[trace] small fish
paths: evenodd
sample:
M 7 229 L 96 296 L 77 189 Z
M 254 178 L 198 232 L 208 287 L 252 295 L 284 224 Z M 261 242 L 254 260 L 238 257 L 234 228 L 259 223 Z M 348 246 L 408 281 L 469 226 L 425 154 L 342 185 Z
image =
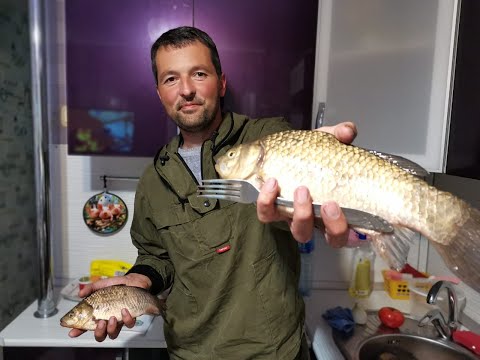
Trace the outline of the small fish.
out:
M 112 315 L 116 317 L 117 321 L 122 321 L 121 309 L 126 308 L 134 318 L 144 314 L 156 315 L 160 315 L 164 307 L 163 301 L 142 288 L 123 285 L 115 285 L 100 289 L 85 298 L 60 319 L 60 326 L 85 330 L 95 330 L 97 325 L 97 320 L 109 320 Z
M 221 178 L 246 180 L 259 187 L 269 178 L 276 178 L 284 198 L 292 200 L 295 189 L 302 184 L 309 188 L 313 201 L 321 204 L 332 199 L 342 207 L 357 209 L 382 217 L 394 226 L 394 233 L 386 233 L 358 228 L 354 229 L 369 235 L 376 251 L 392 269 L 400 270 L 405 264 L 411 242 L 416 232 L 421 234 L 433 244 L 449 268 L 461 279 L 476 291 L 480 291 L 480 273 L 477 269 L 480 262 L 480 212 L 449 192 L 440 191 L 423 180 L 420 166 L 402 158 L 375 152 L 339 142 L 333 135 L 321 131 L 293 130 L 270 135 L 251 143 L 233 147 L 218 159 L 215 167 Z M 291 217 L 292 209 L 282 209 Z

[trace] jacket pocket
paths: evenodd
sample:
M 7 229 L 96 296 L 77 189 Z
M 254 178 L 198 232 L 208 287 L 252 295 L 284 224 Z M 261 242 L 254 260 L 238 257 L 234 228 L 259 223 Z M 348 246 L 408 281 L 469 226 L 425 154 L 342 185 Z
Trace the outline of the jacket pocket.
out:
M 198 305 L 196 299 L 180 281 L 176 280 L 167 299 L 164 319 L 165 321 L 165 336 L 170 348 L 184 348 L 194 352 L 197 348 L 198 324 L 197 316 L 198 312 Z
M 205 214 L 201 217 L 192 221 L 192 234 L 196 239 L 199 245 L 208 253 L 213 251 L 225 245 L 230 239 L 232 235 L 232 227 L 230 211 L 231 206 L 225 208 L 213 210 Z
M 169 253 L 171 257 L 174 257 L 174 252 L 180 254 L 185 258 L 192 260 L 199 260 L 204 258 L 208 255 L 213 255 L 217 250 L 227 245 L 232 235 L 232 224 L 230 218 L 230 205 L 221 209 L 215 209 L 201 215 L 192 210 L 188 205 L 180 205 L 178 206 L 173 206 L 167 211 L 157 211 L 152 214 L 152 220 L 158 232 L 164 247 Z
M 297 284 L 295 275 L 290 269 L 282 260 L 276 250 L 269 255 L 253 264 L 256 284 L 264 312 L 266 316 L 269 326 L 269 334 L 272 340 L 276 343 L 291 335 L 292 329 L 299 324 L 303 315 L 303 302 L 297 290 Z

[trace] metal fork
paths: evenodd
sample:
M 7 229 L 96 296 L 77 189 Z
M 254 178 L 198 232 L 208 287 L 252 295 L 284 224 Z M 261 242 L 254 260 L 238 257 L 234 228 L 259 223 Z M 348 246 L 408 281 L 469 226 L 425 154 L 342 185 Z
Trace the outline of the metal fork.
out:
M 227 200 L 243 203 L 252 203 L 256 202 L 260 191 L 252 184 L 245 180 L 239 180 L 233 179 L 229 180 L 223 179 L 213 179 L 211 180 L 202 180 L 202 184 L 198 186 L 197 195 L 201 197 L 212 198 Z M 341 207 L 343 212 L 349 225 L 382 232 L 387 233 L 393 232 L 393 226 L 386 220 L 378 216 L 369 213 L 354 209 Z M 275 203 L 281 205 L 292 208 L 294 202 L 277 196 Z M 313 209 L 316 217 L 321 217 L 320 209 L 321 205 L 317 203 L 313 203 Z

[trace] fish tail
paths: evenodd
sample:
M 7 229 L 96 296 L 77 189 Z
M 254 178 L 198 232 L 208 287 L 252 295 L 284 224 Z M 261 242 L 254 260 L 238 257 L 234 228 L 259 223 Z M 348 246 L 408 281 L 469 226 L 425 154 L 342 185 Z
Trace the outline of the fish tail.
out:
M 393 233 L 383 233 L 362 229 L 358 229 L 358 231 L 369 235 L 375 251 L 386 263 L 390 268 L 399 271 L 405 266 L 410 248 L 414 238 L 419 236 L 415 232 L 405 227 L 399 226 L 394 226 L 394 230 Z
M 479 269 L 480 261 L 480 211 L 467 205 L 465 213 L 466 221 L 460 226 L 458 226 L 455 233 L 447 244 L 442 244 L 435 242 L 431 242 L 444 261 L 447 267 L 466 284 L 478 292 L 480 292 L 480 273 Z

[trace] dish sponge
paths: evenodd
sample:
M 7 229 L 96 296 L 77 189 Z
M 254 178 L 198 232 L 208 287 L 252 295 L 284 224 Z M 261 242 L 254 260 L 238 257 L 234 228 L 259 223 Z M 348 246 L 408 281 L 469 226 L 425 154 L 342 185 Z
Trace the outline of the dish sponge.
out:
M 348 337 L 352 335 L 355 327 L 355 323 L 352 312 L 349 308 L 343 308 L 339 306 L 327 310 L 322 316 L 333 329 L 341 333 L 343 336 Z

